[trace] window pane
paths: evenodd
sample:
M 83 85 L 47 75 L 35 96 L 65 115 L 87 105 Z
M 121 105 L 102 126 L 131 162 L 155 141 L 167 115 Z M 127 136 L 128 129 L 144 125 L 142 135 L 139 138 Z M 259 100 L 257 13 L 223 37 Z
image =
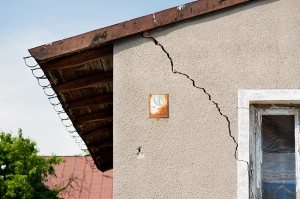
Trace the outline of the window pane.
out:
M 296 193 L 296 182 L 295 159 L 295 136 L 294 127 L 295 129 L 294 115 L 262 115 L 262 154 L 263 152 L 262 161 L 262 199 L 289 199 L 296 198 L 295 191 Z

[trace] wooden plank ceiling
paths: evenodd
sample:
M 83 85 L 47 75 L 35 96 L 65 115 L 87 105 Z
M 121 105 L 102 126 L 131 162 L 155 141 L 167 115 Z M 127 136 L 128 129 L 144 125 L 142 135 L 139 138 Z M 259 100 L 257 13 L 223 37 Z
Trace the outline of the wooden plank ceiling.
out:
M 113 115 L 113 47 L 111 43 L 110 45 L 101 47 L 67 57 L 60 58 L 46 63 L 39 63 L 50 82 L 52 87 L 56 93 L 64 109 L 72 121 L 75 128 L 85 143 L 98 169 L 102 171 L 105 171 L 113 168 L 113 125 L 112 121 Z

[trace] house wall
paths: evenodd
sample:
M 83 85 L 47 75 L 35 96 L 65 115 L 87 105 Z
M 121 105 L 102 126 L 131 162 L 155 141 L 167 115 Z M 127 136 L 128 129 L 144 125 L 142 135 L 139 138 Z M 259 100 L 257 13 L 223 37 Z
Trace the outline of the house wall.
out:
M 231 199 L 237 197 L 237 162 L 234 156 L 236 146 L 229 134 L 228 121 L 220 113 L 228 116 L 232 134 L 237 140 L 238 114 L 238 90 L 245 89 L 300 89 L 300 16 L 300 0 L 271 0 L 269 1 L 255 1 L 190 20 L 149 32 L 164 48 L 169 54 L 174 64 L 174 70 L 185 74 L 195 81 L 196 86 L 204 88 L 208 94 L 204 93 L 202 89 L 194 87 L 190 79 L 183 75 L 172 72 L 172 67 L 166 53 L 152 41 L 139 35 L 117 41 L 114 45 L 114 198 L 214 198 Z M 169 108 L 170 116 L 166 119 L 154 119 L 148 117 L 148 95 L 169 93 Z M 136 156 L 138 146 L 144 156 Z M 218 103 L 219 111 L 212 101 Z

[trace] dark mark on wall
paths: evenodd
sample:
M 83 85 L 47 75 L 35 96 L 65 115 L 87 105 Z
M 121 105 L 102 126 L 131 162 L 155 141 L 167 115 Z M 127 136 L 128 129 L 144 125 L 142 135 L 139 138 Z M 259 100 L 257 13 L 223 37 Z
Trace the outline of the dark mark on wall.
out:
M 148 34 L 148 32 L 144 32 L 143 34 L 142 32 L 142 37 L 147 38 L 153 41 L 155 45 L 160 46 L 163 51 L 167 56 L 170 61 L 171 67 L 172 72 L 175 74 L 179 74 L 184 76 L 189 79 L 192 83 L 193 87 L 203 91 L 208 97 L 209 101 L 211 101 L 214 105 L 218 111 L 221 116 L 225 118 L 228 124 L 228 129 L 229 135 L 232 139 L 235 145 L 236 145 L 234 154 L 234 158 L 238 161 L 244 162 L 247 164 L 248 170 L 248 174 L 249 172 L 249 164 L 247 161 L 243 160 L 239 160 L 237 156 L 238 144 L 235 138 L 232 134 L 231 128 L 231 124 L 229 118 L 221 112 L 221 110 L 218 104 L 214 101 L 212 99 L 211 95 L 207 92 L 205 88 L 200 87 L 196 86 L 195 81 L 186 74 L 175 70 L 174 67 L 173 61 L 170 55 L 165 49 L 163 45 L 159 43 L 156 39 Z
M 141 149 L 143 148 L 139 146 L 136 150 L 135 154 L 138 159 L 142 159 L 144 156 L 143 152 L 142 153 L 143 150 Z

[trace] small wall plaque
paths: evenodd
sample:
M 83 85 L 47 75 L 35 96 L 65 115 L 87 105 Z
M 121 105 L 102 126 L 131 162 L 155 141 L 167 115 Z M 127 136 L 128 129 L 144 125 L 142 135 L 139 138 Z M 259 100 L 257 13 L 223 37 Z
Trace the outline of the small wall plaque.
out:
M 168 94 L 150 94 L 149 97 L 149 114 L 150 118 L 168 118 L 169 116 L 169 109 L 168 98 Z

